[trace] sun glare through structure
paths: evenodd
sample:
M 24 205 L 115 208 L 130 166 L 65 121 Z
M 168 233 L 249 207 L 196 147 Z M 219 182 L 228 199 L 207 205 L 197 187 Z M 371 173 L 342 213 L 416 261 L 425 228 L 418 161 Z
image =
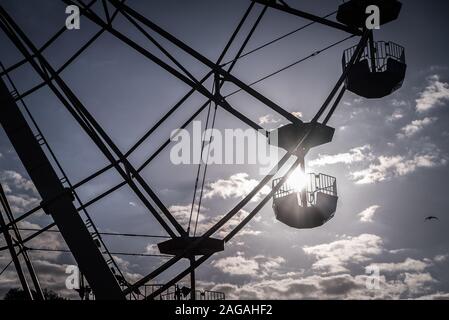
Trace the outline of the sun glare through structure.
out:
M 303 191 L 307 186 L 308 178 L 308 174 L 305 173 L 302 169 L 298 168 L 291 173 L 286 182 L 288 186 L 294 189 L 294 191 L 299 192 Z

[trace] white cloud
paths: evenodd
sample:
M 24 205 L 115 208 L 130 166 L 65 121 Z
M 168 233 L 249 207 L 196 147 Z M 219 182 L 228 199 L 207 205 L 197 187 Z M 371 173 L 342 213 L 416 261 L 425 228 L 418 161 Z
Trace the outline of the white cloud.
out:
M 379 205 L 372 205 L 361 212 L 357 215 L 360 217 L 360 221 L 363 222 L 373 222 L 373 218 L 375 214 L 380 207 Z
M 243 284 L 240 280 L 234 283 L 199 282 L 201 287 L 208 290 L 224 292 L 227 299 L 237 299 L 241 300 L 252 299 L 378 299 L 449 299 L 448 293 L 436 291 L 435 286 L 438 282 L 427 269 L 434 265 L 431 259 L 415 259 L 408 257 L 402 262 L 374 263 L 392 250 L 385 250 L 381 237 L 371 234 L 363 234 L 358 236 L 342 238 L 332 242 L 303 248 L 306 253 L 317 259 L 310 270 L 297 269 L 291 272 L 285 271 L 288 267 L 287 262 L 281 257 L 271 258 L 261 255 L 250 258 L 245 257 L 242 252 L 237 252 L 236 256 L 223 258 L 212 262 L 213 266 L 230 275 L 242 275 L 248 277 Z M 378 289 L 367 288 L 367 282 L 371 280 L 372 275 L 356 270 L 375 267 L 380 269 Z
M 228 179 L 220 179 L 215 182 L 209 183 L 206 189 L 205 198 L 211 198 L 215 196 L 220 197 L 224 199 L 233 198 L 243 198 L 253 190 L 260 182 L 254 179 L 249 179 L 249 175 L 246 173 L 238 173 L 233 175 Z M 252 200 L 253 201 L 258 201 L 262 196 L 267 195 L 270 191 L 270 187 L 264 186 Z
M 430 273 L 405 273 L 405 277 L 404 282 L 411 294 L 416 294 L 423 291 L 424 290 L 429 290 L 430 288 L 425 286 L 431 283 L 437 282 L 431 275 Z
M 146 246 L 145 253 L 148 254 L 156 255 L 160 254 L 160 252 L 158 248 L 157 244 L 149 244 Z
M 373 255 L 379 255 L 382 251 L 382 240 L 379 236 L 371 234 L 362 234 L 355 237 L 348 237 L 329 243 L 322 244 L 314 246 L 309 246 L 303 247 L 303 250 L 306 254 L 314 256 L 318 259 L 312 266 L 313 269 L 326 271 L 331 273 L 335 273 L 348 271 L 346 267 L 350 263 L 358 263 L 370 260 Z
M 38 205 L 39 205 L 40 200 L 34 197 L 24 194 L 15 194 L 17 195 L 8 194 L 7 197 L 10 206 L 13 213 L 24 213 L 34 207 Z
M 440 159 L 438 150 L 425 154 L 418 154 L 409 159 L 403 156 L 398 155 L 389 157 L 390 156 L 380 156 L 377 160 L 377 164 L 370 164 L 368 168 L 350 173 L 351 177 L 355 182 L 357 184 L 369 184 L 389 180 L 394 177 L 407 175 L 414 172 L 419 168 L 430 168 L 446 164 L 446 159 Z
M 438 75 L 434 75 L 428 78 L 428 84 L 426 88 L 419 95 L 419 97 L 416 101 L 416 110 L 420 113 L 425 112 L 437 106 L 442 105 L 449 100 L 449 84 L 445 82 L 440 81 L 440 77 Z
M 392 104 L 392 106 L 397 107 L 403 107 L 408 105 L 406 101 L 404 100 L 393 99 L 391 102 Z
M 35 195 L 37 195 L 38 194 L 36 189 L 32 181 L 24 177 L 19 173 L 15 171 L 9 170 L 5 170 L 1 175 L 2 180 L 7 184 L 9 188 L 14 188 L 22 191 L 26 191 L 31 192 Z
M 426 269 L 433 266 L 432 261 L 428 259 L 419 260 L 407 257 L 403 262 L 392 263 L 375 263 L 371 262 L 382 257 L 382 253 L 391 252 L 383 248 L 382 238 L 372 234 L 364 234 L 354 237 L 346 237 L 333 242 L 304 248 L 305 253 L 313 256 L 318 260 L 308 272 L 317 271 L 322 274 L 306 274 L 303 270 L 299 269 L 293 272 L 285 272 L 286 262 L 282 257 L 268 258 L 262 255 L 251 258 L 247 258 L 239 251 L 236 256 L 219 259 L 211 263 L 222 271 L 232 275 L 244 275 L 250 278 L 243 283 L 227 283 L 201 282 L 201 287 L 210 290 L 224 292 L 227 299 L 348 299 L 406 299 L 413 298 L 436 299 L 448 299 L 449 295 L 444 292 L 435 292 L 433 285 L 438 282 Z M 356 267 L 376 267 L 380 269 L 379 284 L 379 290 L 366 287 L 371 275 L 365 274 L 352 274 L 347 268 L 350 264 Z M 336 273 L 323 273 L 323 271 L 336 271 Z M 366 261 L 371 261 L 367 266 Z
M 262 126 L 263 125 L 275 125 L 280 126 L 284 124 L 285 124 L 285 120 L 283 120 L 283 118 L 278 117 L 272 114 L 267 114 L 258 118 L 258 124 Z M 290 113 L 297 118 L 301 119 L 303 115 L 302 112 L 296 111 Z
M 29 210 L 33 207 L 39 205 L 40 198 L 36 189 L 32 181 L 24 177 L 19 173 L 15 171 L 10 170 L 6 170 L 0 174 L 0 178 L 2 181 L 2 185 L 7 196 L 11 208 L 14 213 L 23 213 Z
M 219 237 L 224 237 L 238 225 L 241 221 L 247 217 L 249 213 L 245 210 L 242 209 L 231 219 L 222 227 L 218 233 Z M 256 236 L 262 233 L 258 230 L 254 230 L 252 226 L 253 222 L 258 222 L 257 216 L 252 219 L 252 221 L 245 226 L 235 237 L 250 236 Z M 221 219 L 224 215 L 220 215 L 213 219 L 210 224 L 214 224 Z M 207 228 L 207 226 L 204 227 Z
M 228 257 L 220 259 L 212 263 L 213 266 L 218 269 L 225 273 L 233 275 L 241 275 L 256 276 L 259 269 L 259 264 L 253 259 L 247 259 L 242 256 L 235 256 L 233 257 Z
M 267 277 L 277 271 L 287 261 L 281 257 L 267 257 L 263 255 L 258 255 L 252 258 L 248 258 L 244 257 L 243 253 L 237 251 L 237 255 L 223 258 L 212 262 L 213 266 L 223 272 L 233 275 L 242 275 L 249 276 L 255 278 L 262 278 Z
M 446 255 L 440 254 L 442 255 L 438 255 L 434 257 L 434 261 L 438 262 L 439 263 L 446 261 L 448 259 L 449 255 L 445 254 Z
M 65 243 L 62 237 L 59 233 L 55 232 L 46 232 L 34 238 L 27 243 L 28 246 L 34 248 L 46 248 L 54 250 L 55 249 L 60 249 L 64 248 Z M 51 261 L 60 254 L 52 252 L 41 252 L 37 251 L 33 253 L 33 257 L 43 259 L 50 259 Z M 20 221 L 19 224 L 19 228 L 30 229 L 39 229 L 43 228 L 40 225 L 26 221 Z M 27 236 L 32 234 L 36 231 L 21 231 L 22 238 L 26 238 Z
M 429 263 L 424 261 L 414 259 L 410 258 L 406 258 L 406 260 L 402 262 L 396 263 L 378 263 L 372 264 L 367 268 L 374 267 L 378 267 L 381 273 L 388 272 L 397 272 L 412 271 L 419 272 L 424 271 L 428 266 L 429 268 Z
M 412 121 L 411 123 L 405 126 L 401 129 L 401 134 L 400 132 L 397 136 L 398 138 L 411 137 L 421 131 L 426 127 L 434 123 L 438 118 L 434 117 L 430 118 L 431 117 L 425 117 L 424 119 L 420 119 Z
M 219 238 L 223 238 L 231 231 L 248 215 L 247 211 L 243 209 L 239 211 L 216 232 L 216 234 Z M 174 205 L 169 207 L 169 210 L 180 224 L 187 228 L 188 222 L 189 221 L 191 205 Z M 197 235 L 202 234 L 208 230 L 220 220 L 223 218 L 223 214 L 212 216 L 200 214 L 197 226 Z M 251 236 L 256 236 L 261 234 L 261 231 L 253 229 L 252 224 L 261 220 L 256 216 L 234 237 Z M 194 207 L 194 213 L 192 217 L 192 222 L 191 226 L 193 226 L 196 219 L 196 214 L 198 207 L 196 204 Z M 204 211 L 208 211 L 208 209 L 204 207 Z
M 192 208 L 191 204 L 186 204 L 188 205 L 173 205 L 168 208 L 169 211 L 178 222 L 180 224 L 186 228 L 187 228 L 190 218 L 190 216 Z M 201 212 L 197 218 L 198 206 L 196 203 L 193 207 L 192 217 L 191 224 L 193 221 L 193 223 L 198 219 L 198 223 L 204 222 L 205 218 L 205 217 Z M 203 212 L 207 210 L 207 208 L 203 207 L 202 208 Z
M 403 110 L 396 109 L 398 110 L 395 110 L 391 116 L 387 117 L 387 121 L 393 122 L 401 119 L 405 116 L 404 115 L 402 111 Z
M 349 150 L 349 152 L 332 155 L 321 155 L 316 159 L 309 161 L 307 165 L 314 166 L 322 166 L 341 163 L 346 164 L 351 164 L 353 163 L 371 159 L 373 157 L 371 153 L 371 149 L 370 145 L 366 145 L 358 147 Z
M 244 229 L 241 231 L 239 233 L 240 236 L 248 235 L 252 235 L 256 236 L 261 234 L 263 232 L 259 230 L 254 230 L 250 229 L 246 228 L 248 229 Z
M 431 294 L 422 296 L 417 298 L 417 299 L 422 300 L 449 300 L 449 293 L 439 292 Z
M 430 291 L 428 285 L 435 282 L 431 275 L 426 273 L 418 273 L 414 274 L 408 274 L 388 281 L 384 276 L 380 276 L 379 280 L 380 290 L 370 290 L 366 288 L 367 275 L 361 275 L 342 274 L 334 275 L 314 275 L 305 277 L 296 275 L 291 275 L 272 279 L 270 278 L 249 282 L 239 285 L 228 283 L 204 283 L 203 286 L 210 290 L 224 292 L 227 299 L 236 299 L 241 300 L 254 299 L 258 300 L 275 299 L 357 299 L 365 300 L 370 299 L 402 299 L 412 297 L 419 298 L 426 294 Z M 447 299 L 449 295 L 445 293 L 441 293 L 424 296 L 428 299 Z
M 282 120 L 278 118 L 275 118 L 272 114 L 268 114 L 261 117 L 259 117 L 258 122 L 259 125 L 270 124 L 276 124 L 280 122 Z
M 115 255 L 113 255 L 113 258 L 116 263 L 120 269 L 126 281 L 130 283 L 135 282 L 141 279 L 142 275 L 138 273 L 132 271 L 133 267 L 136 267 L 136 265 L 132 264 L 128 261 L 122 258 Z
M 12 192 L 12 191 L 9 186 L 5 183 L 5 184 L 2 185 L 3 189 L 6 195 L 7 194 Z
M 292 112 L 291 113 L 291 114 L 298 118 L 302 118 L 303 115 L 302 112 L 296 111 Z

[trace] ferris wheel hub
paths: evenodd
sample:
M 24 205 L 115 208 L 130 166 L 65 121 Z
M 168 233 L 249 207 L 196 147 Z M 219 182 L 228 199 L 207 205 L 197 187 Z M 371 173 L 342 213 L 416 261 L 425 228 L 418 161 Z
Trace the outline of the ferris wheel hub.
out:
M 302 148 L 296 152 L 302 153 L 306 150 L 331 142 L 334 134 L 335 129 L 326 125 L 318 123 L 301 123 L 295 124 L 291 123 L 274 130 L 269 133 L 269 143 L 292 153 L 300 141 L 303 139 L 305 140 L 301 143 Z
M 195 242 L 202 237 L 194 236 L 195 237 L 188 236 L 190 237 L 176 237 L 158 244 L 158 246 L 160 253 L 170 255 L 180 255 L 182 254 L 184 258 L 189 258 L 193 256 L 207 255 L 222 251 L 224 250 L 224 240 L 220 239 L 212 238 L 204 238 L 199 245 L 195 246 L 188 254 L 185 254 L 185 251 Z

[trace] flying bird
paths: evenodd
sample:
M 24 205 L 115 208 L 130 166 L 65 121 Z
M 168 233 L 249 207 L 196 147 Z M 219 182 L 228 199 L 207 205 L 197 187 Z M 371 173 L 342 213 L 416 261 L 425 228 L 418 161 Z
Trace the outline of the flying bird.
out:
M 425 221 L 438 220 L 439 220 L 439 218 L 435 216 L 429 216 L 425 218 Z

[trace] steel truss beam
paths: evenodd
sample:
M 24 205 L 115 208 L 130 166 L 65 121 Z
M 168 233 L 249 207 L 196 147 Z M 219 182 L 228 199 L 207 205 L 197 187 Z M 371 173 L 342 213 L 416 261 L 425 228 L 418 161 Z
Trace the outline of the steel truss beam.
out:
M 234 108 L 222 97 L 217 97 L 207 89 L 197 80 L 193 81 L 168 64 L 163 61 L 147 50 L 110 25 L 108 25 L 96 14 L 91 9 L 86 9 L 83 4 L 80 9 L 91 21 L 104 28 L 117 38 L 137 51 L 179 79 L 192 88 L 219 105 L 224 109 L 254 129 L 262 132 L 265 130 L 256 123 L 244 115 L 239 112 Z M 71 5 L 80 5 L 72 0 L 61 0 L 65 3 Z M 216 72 L 212 69 L 212 73 Z
M 39 143 L 48 150 L 50 156 L 62 176 L 61 181 L 71 189 L 76 201 L 83 207 L 83 202 L 74 188 L 70 180 L 43 133 L 24 100 L 20 99 L 20 101 L 34 128 L 37 133 L 36 137 L 39 137 Z M 22 239 L 15 223 L 11 224 L 12 228 L 14 228 L 18 240 L 17 244 L 22 251 L 30 273 L 36 289 L 36 292 L 41 292 L 40 286 L 36 276 L 31 262 L 26 253 L 26 248 L 23 247 L 24 244 L 39 235 L 56 225 L 54 222 L 49 225 L 28 236 L 26 239 Z M 106 260 L 111 262 L 117 271 L 119 276 L 125 279 L 121 270 L 113 256 L 108 249 L 100 233 L 87 210 L 84 208 L 78 211 L 83 211 L 88 223 L 93 230 L 93 236 L 95 235 L 103 248 L 103 254 L 107 255 Z M 6 73 L 6 77 L 14 93 L 18 93 L 18 89 L 15 85 L 12 79 L 8 73 Z M 14 220 L 14 218 L 11 214 L 10 221 Z M 0 67 L 4 69 L 3 65 L 0 61 Z M 115 14 L 110 18 L 114 19 Z
M 178 103 L 167 112 L 147 133 L 124 154 L 125 159 L 133 152 L 180 106 L 197 90 L 191 89 Z M 252 9 L 254 4 L 251 3 L 221 54 L 216 64 L 220 64 L 232 43 L 237 35 Z M 119 164 L 122 160 L 118 160 L 113 163 L 101 169 L 79 182 L 72 186 L 73 191 L 101 174 L 114 167 L 114 164 Z M 115 186 L 78 208 L 78 210 L 83 210 L 119 188 L 127 184 L 125 181 Z M 236 55 L 233 62 L 228 69 L 229 73 L 235 65 L 236 59 L 240 56 L 259 21 L 263 14 L 263 11 L 258 20 L 245 40 L 239 51 Z M 170 142 L 169 138 L 158 150 L 149 157 L 146 162 L 136 170 L 140 173 Z M 180 129 L 184 129 L 207 105 L 211 100 L 209 99 L 182 125 Z M 42 208 L 41 206 L 37 206 L 21 216 L 15 219 L 12 223 L 16 223 L 24 219 Z M 74 60 L 75 56 L 79 55 L 83 50 L 81 49 L 73 56 L 56 72 L 60 73 L 70 62 Z M 82 47 L 85 48 L 98 36 L 106 29 L 102 28 L 91 40 Z M 199 82 L 202 83 L 208 79 L 213 73 L 210 72 Z M 24 95 L 19 93 L 17 100 L 22 100 Z M 40 86 L 47 84 L 47 82 L 43 82 Z M 27 92 L 34 91 L 34 88 L 27 91 Z M 27 239 L 31 240 L 34 236 L 31 236 Z M 115 17 L 116 11 L 113 16 L 113 19 Z
M 124 157 L 128 157 L 133 152 L 166 120 L 170 115 L 194 93 L 196 89 L 192 89 L 173 107 L 136 143 L 125 153 Z M 217 64 L 220 64 L 243 25 L 254 5 L 252 2 L 246 11 L 237 27 L 231 36 L 220 56 L 217 61 Z M 228 68 L 228 73 L 232 70 L 256 28 L 265 11 L 263 9 L 258 19 L 244 41 L 244 42 L 231 63 Z M 89 206 L 95 203 L 119 188 L 127 184 L 125 181 L 115 186 L 86 203 L 81 205 L 77 211 L 84 210 Z M 72 191 L 76 189 L 100 175 L 113 167 L 113 163 L 94 173 L 76 184 L 72 186 Z M 145 168 L 169 143 L 171 139 L 169 139 L 142 165 L 136 170 L 139 172 Z M 212 100 L 207 100 L 181 127 L 181 129 L 185 128 L 208 104 Z M 19 222 L 38 210 L 42 209 L 40 205 L 14 220 L 11 224 Z M 46 231 L 56 224 L 52 223 L 41 230 L 27 237 L 23 242 L 26 242 Z M 211 71 L 200 81 L 202 83 L 209 78 L 212 73 Z M 225 83 L 222 80 L 220 87 Z
M 314 15 L 291 7 L 284 4 L 279 4 L 272 0 L 250 0 L 250 1 L 262 4 L 281 11 L 309 20 L 313 21 L 317 23 L 325 25 L 332 28 L 344 31 L 351 34 L 361 36 L 364 32 L 358 29 L 352 28 L 343 24 Z
M 103 34 L 106 30 L 103 28 L 96 33 L 82 46 L 64 63 L 56 70 L 56 74 L 60 75 L 69 65 L 73 62 Z M 48 81 L 43 81 L 22 93 L 19 93 L 15 98 L 16 102 L 24 98 L 40 89 L 44 87 L 48 84 Z M 67 27 L 63 27 L 48 41 L 37 51 L 42 54 L 45 49 L 55 42 L 58 37 L 64 33 L 60 31 L 67 31 Z M 24 59 L 19 62 L 1 72 L 0 75 L 2 76 L 9 73 L 28 61 L 27 59 Z M 119 10 L 115 10 L 110 19 L 112 24 L 117 16 Z M 88 4 L 88 8 L 89 7 L 98 0 L 94 0 Z M 35 59 L 37 57 L 32 53 L 31 58 Z M 54 77 L 49 77 L 50 81 L 54 80 Z M 120 0 L 124 2 L 126 0 Z
M 9 219 L 11 216 L 11 211 L 2 186 L 0 183 L 0 203 L 3 210 L 0 211 L 0 224 L 3 228 L 3 233 L 9 252 L 17 273 L 20 282 L 23 290 L 29 300 L 34 300 L 34 297 L 27 281 L 16 250 L 13 237 L 11 236 L 9 228 L 5 228 L 6 222 L 3 216 L 3 212 L 4 210 L 6 215 Z M 35 289 L 40 293 L 39 298 L 43 298 L 42 292 L 40 289 L 40 285 Z M 17 231 L 15 227 L 13 231 Z M 16 238 L 17 234 L 16 232 Z
M 41 48 L 39 48 L 38 52 L 42 53 L 56 41 L 67 29 L 65 26 L 60 29 L 48 40 L 43 44 Z M 5 68 L 4 69 L 4 70 L 0 72 L 0 77 L 2 77 L 7 74 L 13 71 L 28 62 L 28 59 L 25 58 L 15 63 L 9 67 Z M 97 0 L 93 0 L 87 4 L 87 7 L 91 7 Z M 32 59 L 33 58 L 37 57 L 34 55 L 32 55 Z
M 151 41 L 151 37 L 136 21 L 140 22 L 180 48 L 210 68 L 211 72 L 204 78 L 206 79 L 213 73 L 219 74 L 223 81 L 230 81 L 289 120 L 295 123 L 300 123 L 301 121 L 265 97 L 230 74 L 230 70 L 226 71 L 221 68 L 219 64 L 212 62 L 193 49 L 129 7 L 116 0 L 108 1 Z M 172 60 L 178 67 L 186 73 L 188 77 L 186 77 L 159 59 L 112 27 L 112 22 L 108 14 L 106 23 L 100 18 L 87 6 L 78 1 L 82 6 L 82 11 L 85 16 L 112 34 L 192 87 L 191 93 L 198 91 L 209 99 L 196 115 L 200 113 L 209 102 L 213 101 L 255 129 L 261 129 L 258 125 L 254 126 L 253 122 L 234 109 L 221 97 L 215 96 L 202 86 L 203 82 L 199 82 L 190 75 L 183 67 Z M 271 173 L 264 178 L 254 190 L 197 241 L 186 249 L 186 254 L 200 244 L 202 240 L 216 232 L 253 198 L 257 193 L 278 171 Z M 304 18 L 336 28 L 357 35 L 361 35 L 361 31 L 349 30 L 343 25 L 293 9 L 283 4 L 281 8 L 277 8 L 278 4 L 271 2 L 252 0 L 251 5 L 255 2 L 287 12 L 294 10 L 295 14 Z M 33 56 L 37 57 L 43 65 L 43 69 L 35 68 L 46 79 L 46 83 L 51 87 L 53 78 L 67 93 L 68 89 L 61 80 L 35 48 Z M 147 276 L 137 282 L 124 292 L 128 293 L 161 273 L 181 259 L 177 255 Z M 340 87 L 352 65 L 351 63 L 341 76 L 339 81 L 313 120 L 315 123 L 323 113 Z M 261 202 L 225 239 L 226 242 L 235 235 L 266 203 L 272 197 L 268 195 Z M 85 121 L 86 127 L 94 132 L 99 131 L 89 114 L 82 111 L 79 115 L 81 120 Z M 127 164 L 126 156 L 118 159 L 112 158 L 110 167 L 99 170 L 104 172 L 113 166 L 117 167 L 120 162 Z M 332 114 L 344 93 L 343 87 L 325 121 L 327 122 Z M 191 271 L 205 261 L 209 256 L 204 256 L 192 263 L 187 272 Z M 282 167 L 290 157 L 288 153 L 279 163 L 277 167 Z M 66 3 L 78 5 L 76 1 L 66 0 L 61 0 Z M 295 162 L 288 171 L 291 172 L 299 164 Z M 301 147 L 302 142 L 308 135 L 308 133 L 298 145 L 297 149 Z M 358 47 L 366 40 L 364 35 Z M 107 13 L 106 1 L 102 2 Z M 282 179 L 278 185 L 279 189 L 284 181 Z M 34 60 L 28 55 L 27 60 Z M 131 168 L 138 173 L 140 171 Z M 353 59 L 357 58 L 355 53 Z M 143 137 L 139 142 L 145 140 Z M 145 166 L 150 162 L 146 161 Z M 162 123 L 165 119 L 158 122 Z
M 224 70 L 218 65 L 214 63 L 181 41 L 129 7 L 114 0 L 108 1 L 123 13 L 127 14 L 134 19 L 148 27 L 208 67 L 214 72 L 222 76 L 224 80 L 232 82 L 255 98 L 286 118 L 293 123 L 301 123 L 300 120 L 284 109 L 245 84 L 241 81 Z M 261 130 L 262 128 L 230 106 L 226 100 L 222 99 L 218 99 L 214 96 L 198 83 L 193 83 L 183 76 L 176 70 L 127 37 L 116 29 L 109 27 L 107 30 L 112 34 L 175 76 L 231 113 L 238 118 L 257 130 Z M 80 0 L 76 1 L 72 0 L 61 0 L 68 5 L 77 5 L 81 7 L 82 13 L 93 22 L 104 28 L 105 22 L 95 14 L 92 10 L 87 8 Z
M 180 260 L 182 256 L 188 255 L 195 247 L 201 244 L 204 239 L 212 235 L 217 231 L 249 202 L 266 183 L 271 180 L 277 172 L 286 162 L 290 158 L 290 154 L 287 153 L 274 168 L 279 168 L 275 172 L 268 175 L 263 179 L 259 183 L 240 203 L 210 229 L 200 238 L 179 255 L 171 259 L 151 273 L 135 283 L 129 289 L 137 288 L 154 278 Z M 274 193 L 278 191 L 288 178 L 289 174 L 300 165 L 302 160 L 299 156 L 280 181 L 260 203 L 223 239 L 227 242 L 230 240 L 255 216 L 272 197 Z M 338 90 L 342 85 L 355 62 L 359 59 L 367 43 L 370 33 L 369 31 L 365 31 L 350 61 L 327 98 L 320 109 L 317 114 L 322 114 Z M 180 280 L 191 272 L 191 269 L 197 267 L 208 259 L 212 255 L 207 255 L 201 257 L 193 263 L 185 270 L 162 287 L 148 298 L 154 297 L 167 288 L 175 282 Z M 334 112 L 346 89 L 343 86 L 326 118 L 326 123 Z M 294 150 L 301 150 L 303 142 L 305 141 L 313 128 L 311 128 L 298 143 Z
M 34 51 L 33 57 L 37 57 L 40 62 L 42 69 L 43 70 L 39 70 L 37 67 L 36 70 L 42 77 L 42 72 L 47 77 L 46 82 L 50 87 L 51 85 L 51 80 L 54 79 L 58 80 L 58 79 L 54 74 L 51 69 L 51 68 L 46 61 L 42 59 L 42 58 L 39 54 L 39 52 L 35 52 L 35 50 L 35 48 L 31 47 L 31 50 Z M 56 224 L 52 224 L 48 226 L 37 232 L 26 239 L 23 241 L 25 242 L 46 231 Z M 10 26 L 6 24 L 2 26 L 7 35 L 11 37 L 12 32 L 9 33 L 7 32 L 9 28 L 11 32 L 12 31 Z M 33 58 L 28 55 L 26 50 L 21 50 L 27 58 L 33 64 L 35 64 L 33 60 Z M 226 51 L 229 47 L 228 45 L 227 47 L 223 53 L 219 60 L 221 60 L 223 57 Z M 18 47 L 20 47 L 18 39 L 14 39 L 16 40 L 15 42 Z M 38 208 L 36 208 L 32 210 L 34 212 L 38 210 Z M 232 36 L 232 40 L 235 37 L 236 33 Z M 9 246 L 9 247 L 13 248 L 15 246 L 13 245 Z M 87 121 L 86 117 L 85 116 L 83 120 Z M 239 55 L 243 49 L 243 48 L 239 51 Z M 87 123 L 85 124 L 89 125 L 91 124 Z M 253 6 L 251 4 L 250 8 Z M 229 44 L 233 41 L 230 41 L 229 43 Z M 69 61 L 66 65 L 70 63 Z M 248 14 L 250 9 L 247 12 Z M 25 42 L 27 41 L 25 38 Z M 232 69 L 232 65 L 230 69 Z M 241 26 L 240 24 L 239 29 Z M 78 51 L 81 52 L 82 50 Z
M 173 237 L 175 234 L 159 214 L 152 206 L 134 182 L 133 177 L 137 180 L 142 187 L 150 196 L 180 234 L 185 234 L 184 230 L 163 204 L 141 176 L 133 167 L 101 127 L 90 114 L 75 95 L 44 58 L 37 50 L 33 44 L 13 21 L 1 6 L 0 11 L 3 16 L 9 25 L 8 25 L 2 24 L 2 28 L 5 32 L 27 58 L 31 57 L 24 45 L 16 35 L 8 29 L 10 24 L 13 28 L 12 29 L 18 33 L 20 37 L 30 49 L 38 58 L 44 69 L 40 68 L 34 60 L 30 58 L 30 62 L 35 70 L 44 80 L 48 82 L 48 85 L 63 104 L 85 131 L 97 145 L 97 146 L 109 160 L 139 198 L 150 211 L 169 234 Z M 114 152 L 121 161 L 125 167 L 125 170 L 118 164 L 110 149 Z M 48 77 L 52 76 L 61 90 L 58 90 Z
M 4 129 L 42 198 L 46 212 L 52 215 L 81 270 L 97 293 L 99 299 L 123 299 L 124 296 L 116 280 L 102 256 L 73 204 L 70 192 L 65 192 L 61 182 L 34 136 L 25 119 L 13 99 L 3 81 L 0 81 L 0 99 L 2 114 L 0 122 Z M 4 27 L 2 22 L 0 26 Z

